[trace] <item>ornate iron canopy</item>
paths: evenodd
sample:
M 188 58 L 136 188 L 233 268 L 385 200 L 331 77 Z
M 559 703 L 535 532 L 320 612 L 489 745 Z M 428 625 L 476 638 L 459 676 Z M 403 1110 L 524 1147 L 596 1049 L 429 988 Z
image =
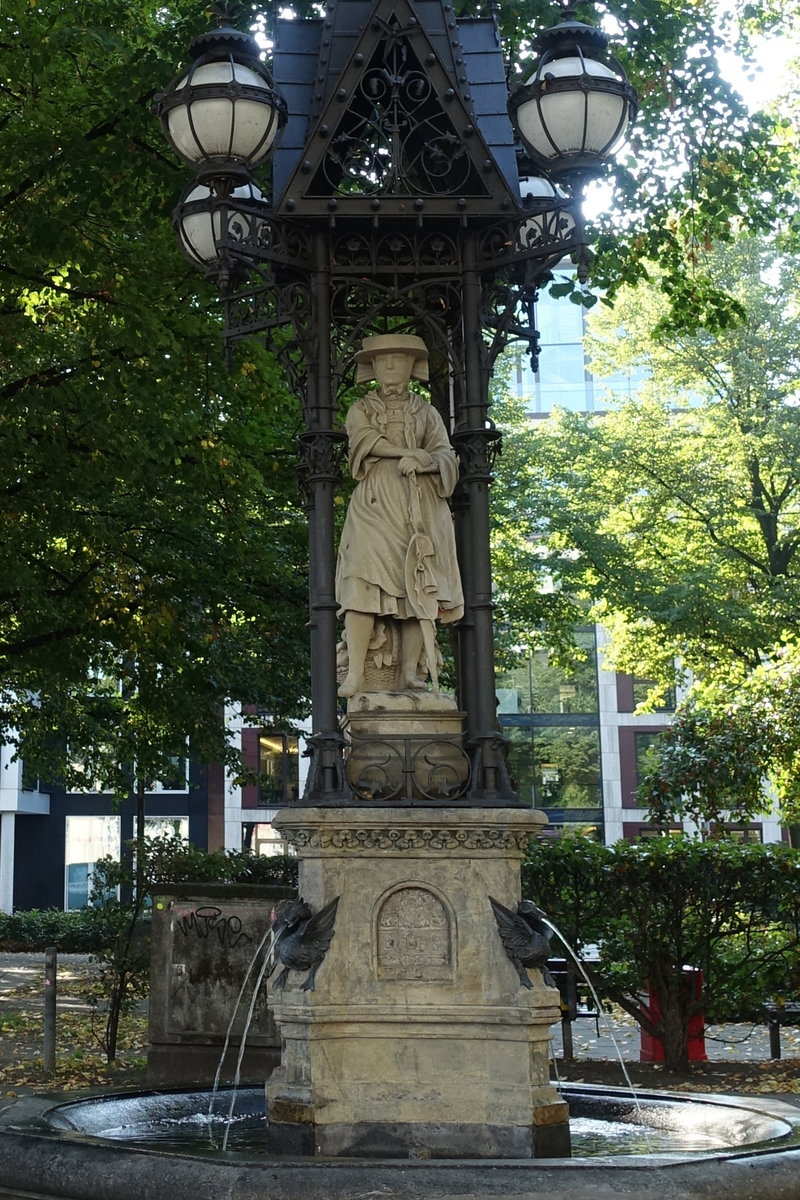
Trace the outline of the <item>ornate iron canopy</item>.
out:
M 449 0 L 329 0 L 319 20 L 277 20 L 270 87 L 276 121 L 286 119 L 270 153 L 270 176 L 256 178 L 258 191 L 242 187 L 240 164 L 202 166 L 200 184 L 188 190 L 174 220 L 187 256 L 218 278 L 224 297 L 226 342 L 257 334 L 265 338 L 283 363 L 304 410 L 300 471 L 309 516 L 312 737 L 307 801 L 335 805 L 363 802 L 366 792 L 386 803 L 432 803 L 496 805 L 519 804 L 505 766 L 505 746 L 495 713 L 489 491 L 500 436 L 489 418 L 489 385 L 494 359 L 511 340 L 522 340 L 536 354 L 533 301 L 550 268 L 583 245 L 580 193 L 535 173 L 512 128 L 505 66 L 494 17 L 458 18 Z M 339 422 L 339 395 L 354 378 L 354 353 L 364 337 L 388 331 L 422 336 L 431 361 L 431 393 L 459 458 L 460 482 L 453 501 L 455 535 L 464 593 L 464 617 L 454 625 L 458 707 L 465 715 L 458 768 L 445 778 L 433 753 L 434 776 L 421 782 L 413 745 L 383 746 L 384 776 L 375 776 L 375 749 L 345 743 L 337 711 L 334 501 L 344 434 Z M 158 110 L 167 117 L 189 96 L 192 71 L 178 80 L 182 99 L 162 98 Z M 226 81 L 221 101 L 235 125 L 239 97 L 235 80 Z M 230 119 L 221 136 L 231 146 Z M 353 771 L 344 771 L 347 754 L 354 756 Z M 367 772 L 356 770 L 364 751 Z

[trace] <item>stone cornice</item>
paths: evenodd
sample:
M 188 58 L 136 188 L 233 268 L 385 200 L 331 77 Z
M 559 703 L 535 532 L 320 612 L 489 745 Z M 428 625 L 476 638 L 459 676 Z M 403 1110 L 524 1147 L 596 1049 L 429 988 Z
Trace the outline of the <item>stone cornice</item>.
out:
M 532 837 L 536 836 L 546 822 L 545 814 L 537 810 L 508 809 L 370 808 L 297 808 L 283 810 L 274 817 L 273 824 L 289 842 L 301 852 L 323 852 L 362 854 L 373 852 L 404 854 L 410 851 L 437 854 L 524 853 Z

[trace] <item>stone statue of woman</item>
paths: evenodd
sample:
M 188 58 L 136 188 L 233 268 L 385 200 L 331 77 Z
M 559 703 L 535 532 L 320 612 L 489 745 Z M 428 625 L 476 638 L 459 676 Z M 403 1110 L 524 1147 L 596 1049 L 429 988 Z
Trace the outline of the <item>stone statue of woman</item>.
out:
M 350 500 L 341 539 L 336 572 L 336 599 L 345 624 L 348 670 L 338 695 L 349 698 L 362 691 L 391 690 L 408 691 L 426 688 L 428 676 L 438 688 L 435 640 L 435 624 L 453 622 L 463 616 L 463 595 L 457 561 L 452 517 L 448 503 L 458 478 L 457 460 L 440 415 L 423 397 L 409 390 L 410 378 L 428 379 L 427 348 L 421 338 L 413 335 L 387 334 L 367 337 L 356 355 L 359 382 L 376 380 L 379 386 L 352 405 L 346 420 L 350 472 L 358 482 Z M 397 669 L 393 688 L 370 684 L 369 663 L 393 662 Z

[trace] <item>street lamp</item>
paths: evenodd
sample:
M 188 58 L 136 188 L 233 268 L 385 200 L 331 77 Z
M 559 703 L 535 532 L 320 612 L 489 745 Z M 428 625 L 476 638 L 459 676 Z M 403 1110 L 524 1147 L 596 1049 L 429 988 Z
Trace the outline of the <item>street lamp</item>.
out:
M 444 420 L 459 459 L 460 483 L 452 505 L 466 603 L 464 619 L 455 627 L 458 708 L 464 715 L 463 753 L 467 766 L 441 803 L 519 805 L 505 766 L 505 745 L 496 719 L 489 540 L 489 488 L 500 437 L 489 416 L 489 384 L 493 363 L 508 342 L 522 340 L 535 355 L 534 300 L 553 266 L 583 248 L 582 187 L 620 138 L 635 109 L 634 93 L 606 53 L 606 34 L 575 21 L 571 10 L 540 38 L 543 55 L 533 80 L 510 97 L 495 17 L 458 18 L 451 0 L 374 0 L 373 5 L 328 0 L 320 20 L 277 19 L 270 72 L 261 62 L 253 39 L 231 28 L 222 9 L 222 27 L 193 41 L 194 62 L 155 103 L 167 139 L 198 174 L 176 210 L 174 222 L 183 250 L 207 275 L 217 277 L 225 302 L 225 341 L 262 335 L 284 362 L 304 411 L 300 466 L 309 509 L 312 737 L 308 797 L 315 804 L 346 805 L 362 801 L 356 776 L 347 773 L 347 751 L 337 712 L 334 504 L 344 434 L 339 423 L 339 392 L 352 384 L 354 355 L 364 337 L 389 332 L 421 335 L 430 351 L 432 401 Z M 269 154 L 269 183 L 252 175 Z M 293 337 L 272 339 L 275 329 L 289 326 Z
M 165 94 L 157 98 L 156 107 L 165 136 L 176 154 L 197 171 L 200 178 L 213 180 L 220 191 L 231 186 L 230 180 L 247 182 L 250 172 L 267 157 L 277 134 L 286 119 L 285 104 L 275 89 L 254 38 L 226 24 L 222 11 L 218 28 L 197 36 L 189 47 L 193 60 L 189 69 L 174 80 Z
M 607 53 L 608 38 L 602 30 L 577 21 L 573 6 L 568 2 L 561 22 L 541 34 L 534 45 L 542 52 L 532 77 L 510 97 L 509 109 L 522 140 L 536 165 L 555 178 L 590 178 L 600 172 L 604 163 L 620 145 L 629 124 L 635 117 L 637 109 L 636 97 L 620 64 Z
M 243 283 L 247 273 L 241 259 L 233 259 L 219 250 L 223 242 L 237 241 L 243 244 L 258 244 L 267 207 L 264 197 L 253 181 L 248 180 L 229 190 L 218 192 L 196 179 L 184 191 L 173 214 L 173 226 L 181 248 L 191 264 L 215 281 L 223 294 L 234 282 Z

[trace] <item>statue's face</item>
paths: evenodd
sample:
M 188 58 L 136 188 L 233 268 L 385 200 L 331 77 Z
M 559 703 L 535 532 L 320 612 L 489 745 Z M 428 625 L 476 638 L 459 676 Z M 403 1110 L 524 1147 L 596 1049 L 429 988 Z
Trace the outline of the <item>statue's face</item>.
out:
M 393 387 L 407 385 L 410 380 L 416 356 L 405 351 L 397 350 L 388 350 L 376 353 L 373 358 L 373 369 L 374 377 L 380 385 Z

